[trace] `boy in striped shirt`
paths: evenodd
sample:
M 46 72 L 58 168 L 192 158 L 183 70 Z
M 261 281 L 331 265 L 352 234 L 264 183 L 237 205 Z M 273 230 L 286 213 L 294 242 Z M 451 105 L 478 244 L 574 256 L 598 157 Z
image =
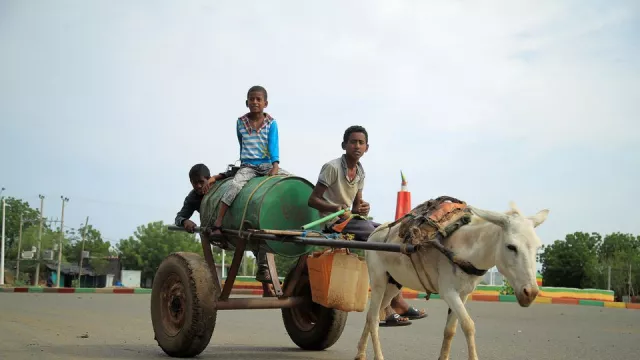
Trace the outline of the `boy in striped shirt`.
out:
M 240 147 L 240 157 L 241 165 L 225 194 L 222 196 L 220 210 L 212 228 L 212 234 L 221 234 L 222 221 L 228 209 L 247 182 L 257 176 L 289 175 L 288 171 L 280 170 L 278 128 L 275 119 L 263 111 L 268 106 L 267 91 L 261 86 L 252 86 L 247 93 L 246 105 L 250 111 L 238 119 L 236 125 L 237 136 Z M 258 269 L 256 280 L 264 282 L 271 281 L 266 260 L 266 255 L 261 251 L 257 255 Z

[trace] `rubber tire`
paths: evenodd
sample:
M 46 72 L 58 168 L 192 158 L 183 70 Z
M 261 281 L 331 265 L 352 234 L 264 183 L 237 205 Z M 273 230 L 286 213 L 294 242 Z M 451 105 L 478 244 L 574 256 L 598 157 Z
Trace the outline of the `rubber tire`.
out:
M 208 346 L 215 327 L 217 311 L 216 304 L 220 291 L 215 287 L 211 273 L 204 259 L 196 253 L 179 252 L 168 255 L 160 265 L 154 277 L 151 299 L 151 317 L 156 341 L 165 353 L 171 357 L 186 358 L 197 356 Z M 176 274 L 185 290 L 185 318 L 183 326 L 175 336 L 171 336 L 165 333 L 161 316 L 161 290 L 165 281 L 171 274 Z
M 347 321 L 348 313 L 339 310 L 331 309 L 325 307 L 314 303 L 314 307 L 318 309 L 317 316 L 318 322 L 316 322 L 311 330 L 307 331 L 298 327 L 294 319 L 295 314 L 294 309 L 286 308 L 282 309 L 282 316 L 285 328 L 292 341 L 302 349 L 318 351 L 327 349 L 336 343 L 341 336 Z M 312 302 L 310 285 L 308 281 L 299 281 L 294 291 L 293 296 L 297 296 L 301 294 L 307 294 L 309 302 Z M 299 280 L 308 279 L 308 271 L 306 265 Z M 290 271 L 284 281 L 286 285 L 295 270 L 295 266 Z

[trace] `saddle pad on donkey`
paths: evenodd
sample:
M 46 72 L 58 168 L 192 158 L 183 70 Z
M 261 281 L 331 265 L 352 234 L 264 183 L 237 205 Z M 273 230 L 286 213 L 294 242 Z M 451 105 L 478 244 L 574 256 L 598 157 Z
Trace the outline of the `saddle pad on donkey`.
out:
M 471 212 L 466 203 L 457 199 L 446 196 L 442 196 L 435 199 L 429 200 L 417 206 L 401 219 L 399 219 L 400 223 L 399 235 L 405 239 L 405 242 L 415 245 L 433 240 L 439 236 L 444 239 L 449 236 L 459 228 L 470 222 L 471 216 Z

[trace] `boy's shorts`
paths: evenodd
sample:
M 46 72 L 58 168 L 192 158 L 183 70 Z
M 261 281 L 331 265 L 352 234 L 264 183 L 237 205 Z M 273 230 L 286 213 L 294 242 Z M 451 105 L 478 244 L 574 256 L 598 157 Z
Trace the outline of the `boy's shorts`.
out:
M 345 227 L 341 233 L 344 234 L 353 234 L 356 241 L 367 241 L 370 235 L 380 224 L 370 220 L 366 220 L 358 218 L 352 218 L 349 222 Z M 331 225 L 331 226 L 343 223 L 347 219 L 340 219 Z M 330 228 L 325 228 L 325 232 L 334 233 L 336 232 Z

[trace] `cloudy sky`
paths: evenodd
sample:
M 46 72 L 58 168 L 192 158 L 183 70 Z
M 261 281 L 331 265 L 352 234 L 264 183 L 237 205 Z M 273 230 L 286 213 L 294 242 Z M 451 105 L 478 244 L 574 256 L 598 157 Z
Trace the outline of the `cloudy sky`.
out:
M 60 216 L 61 194 L 69 198 L 64 223 L 77 228 L 87 215 L 111 242 L 130 236 L 138 225 L 157 220 L 172 222 L 190 188 L 187 173 L 192 164 L 204 162 L 216 173 L 238 159 L 235 119 L 247 111 L 244 105 L 247 88 L 258 83 L 269 90 L 269 112 L 280 122 L 281 167 L 315 182 L 322 163 L 341 155 L 340 141 L 346 127 L 359 123 L 369 129 L 371 149 L 362 160 L 368 179 L 363 197 L 372 204 L 371 215 L 380 221 L 393 219 L 401 169 L 408 178 L 414 205 L 446 193 L 488 210 L 505 210 L 512 199 L 528 214 L 549 207 L 551 216 L 538 232 L 545 244 L 574 231 L 625 232 L 640 234 L 640 120 L 640 1 L 327 1 L 125 1 L 4 1 L 0 2 L 0 186 L 6 187 L 5 195 L 21 197 L 37 208 L 39 194 L 45 194 L 45 216 Z

